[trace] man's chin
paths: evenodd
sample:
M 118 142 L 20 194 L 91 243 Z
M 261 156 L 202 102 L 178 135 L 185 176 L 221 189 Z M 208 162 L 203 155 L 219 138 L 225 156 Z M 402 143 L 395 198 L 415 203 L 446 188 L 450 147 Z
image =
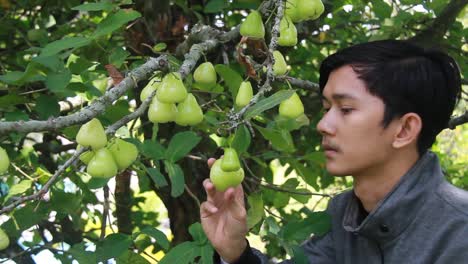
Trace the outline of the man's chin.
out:
M 343 168 L 338 168 L 334 166 L 331 166 L 327 164 L 326 169 L 329 174 L 333 176 L 340 177 L 349 176 L 351 172 Z

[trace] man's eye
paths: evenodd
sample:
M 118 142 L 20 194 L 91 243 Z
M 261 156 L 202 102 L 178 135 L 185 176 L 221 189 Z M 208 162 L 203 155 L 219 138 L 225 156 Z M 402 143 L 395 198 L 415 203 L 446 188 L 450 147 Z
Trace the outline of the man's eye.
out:
M 353 109 L 351 108 L 341 108 L 341 112 L 344 114 L 348 114 L 352 112 Z

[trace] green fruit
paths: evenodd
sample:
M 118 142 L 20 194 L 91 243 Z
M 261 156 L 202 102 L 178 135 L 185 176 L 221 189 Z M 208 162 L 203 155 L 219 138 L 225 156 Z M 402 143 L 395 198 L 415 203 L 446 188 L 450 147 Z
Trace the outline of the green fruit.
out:
M 245 106 L 250 102 L 253 97 L 253 90 L 250 82 L 248 81 L 244 81 L 246 82 L 242 82 L 239 88 L 235 101 L 236 106 L 240 107 L 244 107 Z
M 157 88 L 159 88 L 161 84 L 161 80 L 158 78 L 153 78 L 143 89 L 140 94 L 140 99 L 142 102 L 151 95 L 153 91 L 157 90 Z
M 119 138 L 117 138 L 113 144 L 112 144 L 108 147 L 117 165 L 119 170 L 123 170 L 130 166 L 136 159 L 138 155 L 138 151 L 137 147 L 133 144 L 123 140 Z
M 285 15 L 282 19 L 280 23 L 280 33 L 278 39 L 278 44 L 281 46 L 295 46 L 297 43 L 297 31 L 295 26 L 289 16 Z
M 10 242 L 8 235 L 6 234 L 4 230 L 0 228 L 0 250 L 4 250 L 5 249 L 9 246 Z
M 0 148 L 0 174 L 4 173 L 8 170 L 10 163 L 10 161 L 7 152 L 1 146 Z
M 285 7 L 286 7 L 285 11 L 285 15 L 289 16 L 290 18 L 294 23 L 302 21 L 298 10 L 298 4 L 300 0 L 287 0 L 286 3 Z
M 302 102 L 296 92 L 292 96 L 280 103 L 279 108 L 279 113 L 281 116 L 294 119 L 298 117 L 304 113 L 304 107 Z
M 261 14 L 257 11 L 252 11 L 247 17 L 241 25 L 240 28 L 240 34 L 245 37 L 248 37 L 254 39 L 263 39 L 265 34 L 265 29 L 262 20 Z
M 157 96 L 159 101 L 163 103 L 176 103 L 184 101 L 187 96 L 187 92 L 185 87 L 182 81 L 181 75 L 177 72 L 173 72 L 165 75 L 160 86 L 157 90 Z
M 212 63 L 210 62 L 207 62 L 200 64 L 194 72 L 193 76 L 195 81 L 196 82 L 204 86 L 209 89 L 215 85 L 217 81 L 217 77 L 215 69 Z
M 222 159 L 221 166 L 222 170 L 225 171 L 229 172 L 236 171 L 240 169 L 240 163 L 236 150 L 232 148 L 226 148 L 224 151 L 224 155 Z
M 171 121 L 175 121 L 177 112 L 177 108 L 175 104 L 173 103 L 163 103 L 159 101 L 157 97 L 153 97 L 153 98 L 148 110 L 148 118 L 151 122 L 156 123 L 166 123 Z
M 101 123 L 98 119 L 94 118 L 80 127 L 76 139 L 77 143 L 83 146 L 90 147 L 95 150 L 102 148 L 107 144 L 107 137 L 105 133 L 104 129 Z
M 217 190 L 223 192 L 230 187 L 235 187 L 239 185 L 243 181 L 244 177 L 244 171 L 241 167 L 239 170 L 230 172 L 224 171 L 222 170 L 221 165 L 222 162 L 219 158 L 212 166 L 210 172 L 210 178 L 216 189 Z
M 275 75 L 284 75 L 287 71 L 287 65 L 285 60 L 283 56 L 280 51 L 276 50 L 273 53 L 273 54 L 275 61 L 274 65 L 273 66 L 273 70 Z
M 88 164 L 87 167 L 87 173 L 93 177 L 100 178 L 111 178 L 117 174 L 118 168 L 116 164 L 110 151 L 106 148 L 102 148 L 97 150 L 94 156 Z
M 175 122 L 179 125 L 185 126 L 186 125 L 190 125 L 192 126 L 197 124 L 203 121 L 204 116 L 202 110 L 193 94 L 189 93 L 185 101 L 181 102 L 177 107 L 177 112 Z
M 93 157 L 95 153 L 91 150 L 87 150 L 89 151 L 86 151 L 81 154 L 80 154 L 79 158 L 84 164 L 88 164 L 89 162 Z M 83 147 L 79 145 L 78 144 L 77 150 L 79 150 Z
M 298 11 L 299 15 L 301 18 L 301 20 L 314 20 L 320 17 L 320 16 L 324 11 L 324 6 L 321 0 L 299 0 L 298 3 Z
M 33 42 L 38 41 L 47 37 L 47 31 L 43 29 L 32 29 L 27 31 L 27 36 L 28 40 Z

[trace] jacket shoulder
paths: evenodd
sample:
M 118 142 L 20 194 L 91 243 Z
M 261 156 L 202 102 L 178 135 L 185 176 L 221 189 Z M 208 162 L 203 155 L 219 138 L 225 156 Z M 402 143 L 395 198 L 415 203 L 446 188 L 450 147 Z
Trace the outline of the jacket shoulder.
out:
M 460 215 L 467 219 L 468 219 L 468 211 L 465 209 L 468 208 L 468 192 L 462 189 L 456 187 L 447 182 L 443 182 L 439 187 L 436 193 L 437 197 L 453 209 Z

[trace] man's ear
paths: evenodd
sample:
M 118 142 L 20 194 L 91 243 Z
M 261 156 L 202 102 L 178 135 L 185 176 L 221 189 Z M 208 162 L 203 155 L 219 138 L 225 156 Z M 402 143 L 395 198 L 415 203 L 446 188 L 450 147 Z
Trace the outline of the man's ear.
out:
M 401 148 L 413 143 L 416 144 L 419 135 L 422 128 L 422 121 L 419 115 L 415 113 L 408 113 L 399 118 L 399 123 L 396 132 L 394 140 L 392 146 L 395 148 Z

